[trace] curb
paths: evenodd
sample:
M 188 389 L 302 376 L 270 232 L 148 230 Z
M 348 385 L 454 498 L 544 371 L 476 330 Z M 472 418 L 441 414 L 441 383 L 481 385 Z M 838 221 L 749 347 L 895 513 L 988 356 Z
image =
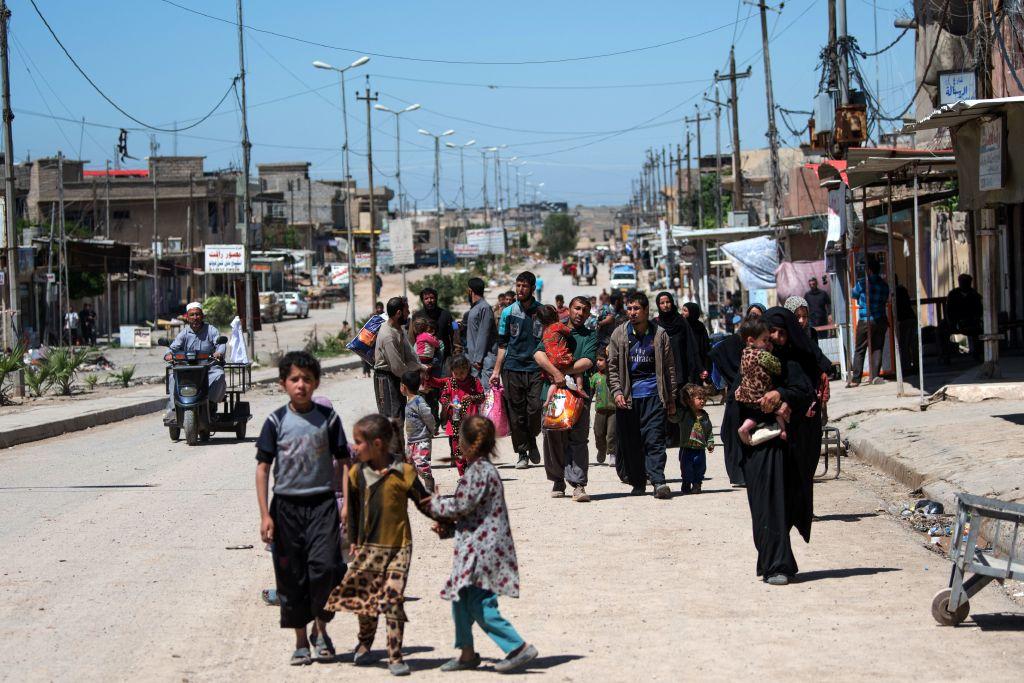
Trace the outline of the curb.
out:
M 126 420 L 136 417 L 161 411 L 166 405 L 168 399 L 164 396 L 159 398 L 147 398 L 133 405 L 107 409 L 66 418 L 46 423 L 19 428 L 0 433 L 0 450 L 24 444 L 57 437 L 73 431 L 78 431 Z M 324 373 L 361 367 L 362 360 L 357 357 L 323 363 L 321 368 Z M 271 375 L 263 378 L 253 380 L 252 385 L 274 384 L 278 377 Z
M 936 479 L 926 484 L 924 483 L 930 476 L 914 469 L 905 462 L 887 453 L 872 440 L 851 435 L 846 437 L 849 444 L 849 452 L 859 460 L 872 466 L 912 490 L 920 489 L 927 498 L 942 503 L 947 512 L 956 511 L 956 494 L 962 491 L 941 479 Z

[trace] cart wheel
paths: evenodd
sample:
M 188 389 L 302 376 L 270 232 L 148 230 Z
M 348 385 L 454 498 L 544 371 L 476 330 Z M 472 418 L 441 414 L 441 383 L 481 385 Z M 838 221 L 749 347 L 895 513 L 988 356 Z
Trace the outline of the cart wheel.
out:
M 956 626 L 965 620 L 969 613 L 970 607 L 969 602 L 965 599 L 955 613 L 948 611 L 949 602 L 951 595 L 951 588 L 946 588 L 941 590 L 934 596 L 931 607 L 932 615 L 940 625 L 949 626 Z
M 246 438 L 247 426 L 247 421 L 242 421 L 236 428 L 235 432 L 237 440 L 241 441 Z
M 173 441 L 178 441 L 180 437 L 181 427 L 175 426 L 168 427 L 170 439 Z
M 211 432 L 207 430 L 204 430 L 199 433 L 199 440 L 202 442 L 209 442 L 211 438 Z

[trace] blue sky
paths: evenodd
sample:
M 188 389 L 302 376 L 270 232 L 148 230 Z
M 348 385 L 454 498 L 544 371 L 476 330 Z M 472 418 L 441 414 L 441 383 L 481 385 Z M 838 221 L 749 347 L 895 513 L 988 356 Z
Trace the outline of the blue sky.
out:
M 246 32 L 249 123 L 254 162 L 309 160 L 315 177 L 341 177 L 341 117 L 336 75 L 310 66 L 316 59 L 344 66 L 366 52 L 380 53 L 362 68 L 349 72 L 348 104 L 352 173 L 363 185 L 366 175 L 366 106 L 354 100 L 368 73 L 382 104 L 396 108 L 415 102 L 424 108 L 402 117 L 401 152 L 404 185 L 420 207 L 432 207 L 433 145 L 415 129 L 454 130 L 453 143 L 476 139 L 477 147 L 508 144 L 504 156 L 518 155 L 548 199 L 587 204 L 624 202 L 647 148 L 677 144 L 685 136 L 682 121 L 710 90 L 713 71 L 726 68 L 730 43 L 735 42 L 738 68 L 754 67 L 740 89 L 741 146 L 765 147 L 766 114 L 758 11 L 741 0 L 610 2 L 604 0 L 506 3 L 396 1 L 379 3 L 314 0 L 287 3 L 247 0 L 245 24 L 319 43 L 321 47 L 255 31 Z M 235 27 L 191 13 L 160 0 L 35 0 L 52 27 L 79 64 L 112 100 L 144 123 L 168 128 L 201 117 L 223 96 L 238 69 Z M 28 0 L 9 0 L 12 16 L 11 72 L 16 159 L 64 153 L 99 167 L 112 157 L 119 127 L 139 127 L 100 98 L 56 45 Z M 809 109 L 818 84 L 817 56 L 826 39 L 826 0 L 790 0 L 780 14 L 768 14 L 776 103 L 791 109 Z M 177 136 L 177 153 L 205 155 L 208 169 L 240 164 L 239 115 L 232 95 L 208 121 Z M 914 91 L 913 33 L 877 60 L 879 91 L 884 109 L 898 114 Z M 373 112 L 373 143 L 377 182 L 393 183 L 396 145 L 392 115 Z M 871 0 L 848 0 L 848 26 L 866 52 L 875 49 L 875 14 Z M 877 44 L 882 47 L 899 35 L 892 19 L 912 11 L 910 2 L 877 1 Z M 458 154 L 442 154 L 442 200 L 451 205 L 459 200 Z M 669 41 L 673 44 L 611 57 L 539 64 L 457 64 L 399 58 L 478 62 L 556 60 L 633 49 Z M 174 0 L 176 4 L 234 21 L 235 0 Z M 466 154 L 467 202 L 480 205 L 481 157 L 476 151 Z M 149 154 L 148 132 L 131 131 L 128 152 L 141 159 Z M 174 135 L 157 133 L 161 155 L 174 153 Z M 705 151 L 713 150 L 713 125 L 704 124 Z M 876 59 L 865 59 L 866 75 L 874 88 Z M 723 152 L 729 150 L 726 120 L 723 116 Z M 795 142 L 779 120 L 785 143 Z M 806 117 L 793 116 L 792 123 L 800 129 Z

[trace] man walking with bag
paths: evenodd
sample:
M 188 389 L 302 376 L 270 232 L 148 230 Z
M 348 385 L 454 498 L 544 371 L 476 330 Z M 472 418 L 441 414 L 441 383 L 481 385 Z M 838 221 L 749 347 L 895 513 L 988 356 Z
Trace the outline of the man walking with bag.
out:
M 585 397 L 575 423 L 567 430 L 543 429 L 544 464 L 548 480 L 553 482 L 551 496 L 555 498 L 565 497 L 566 481 L 573 487 L 572 499 L 576 502 L 589 502 L 590 498 L 585 489 L 588 478 L 589 455 L 588 450 L 591 397 Z M 588 385 L 587 378 L 596 363 L 597 342 L 596 333 L 584 325 L 590 314 L 590 303 L 586 296 L 576 296 L 569 304 L 569 322 L 572 332 L 569 343 L 573 356 L 573 365 L 566 374 L 573 376 L 581 392 Z M 557 386 L 565 388 L 565 377 L 549 360 L 541 343 L 537 349 L 534 358 L 540 368 L 551 377 Z M 541 390 L 541 396 L 546 398 L 549 387 L 545 382 Z

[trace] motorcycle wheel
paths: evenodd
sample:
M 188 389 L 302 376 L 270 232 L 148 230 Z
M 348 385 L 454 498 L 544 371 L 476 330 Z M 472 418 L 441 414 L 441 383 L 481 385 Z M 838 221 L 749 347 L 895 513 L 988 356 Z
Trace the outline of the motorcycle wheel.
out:
M 199 440 L 197 417 L 194 410 L 185 410 L 183 416 L 183 430 L 185 433 L 186 441 L 189 446 L 194 446 L 198 444 Z
M 176 426 L 171 426 L 173 427 L 168 427 L 170 439 L 175 442 L 179 440 L 180 436 L 181 428 Z

